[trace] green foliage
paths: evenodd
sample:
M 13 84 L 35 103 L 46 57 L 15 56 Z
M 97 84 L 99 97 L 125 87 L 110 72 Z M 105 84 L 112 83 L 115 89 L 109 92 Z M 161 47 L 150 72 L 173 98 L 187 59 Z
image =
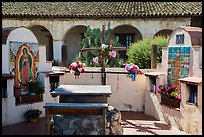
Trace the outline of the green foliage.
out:
M 102 44 L 102 32 L 99 28 L 95 28 L 91 29 L 90 26 L 87 26 L 87 30 L 85 34 L 84 32 L 84 37 L 80 43 L 80 47 L 81 49 L 88 48 L 100 48 Z M 99 56 L 100 53 L 98 52 L 88 52 L 84 53 L 80 53 L 80 56 L 75 56 L 77 57 L 73 60 L 75 61 L 77 59 L 84 63 L 88 67 L 100 67 L 100 59 L 101 57 L 97 58 L 99 59 L 99 63 L 94 63 L 92 59 L 95 57 Z M 109 37 L 110 35 L 112 30 L 110 28 L 110 21 L 108 24 L 107 30 L 105 30 L 105 39 L 106 43 L 104 44 L 108 45 L 112 44 L 115 47 L 121 46 L 119 42 L 119 37 L 114 38 L 116 39 L 111 39 L 110 41 Z M 107 63 L 106 61 L 106 67 L 116 67 L 120 66 L 119 56 L 117 55 L 114 59 L 110 59 Z
M 31 81 L 27 83 L 28 89 L 30 93 L 42 94 L 44 91 L 44 89 L 42 85 L 41 81 Z
M 151 39 L 144 39 L 132 44 L 128 50 L 127 53 L 128 57 L 128 61 L 137 65 L 138 65 L 138 67 L 143 69 L 147 69 L 151 68 L 151 49 L 153 44 L 156 44 L 157 46 L 157 63 L 160 63 L 162 59 L 162 51 L 161 47 L 166 47 L 168 44 L 168 39 L 170 39 L 163 36 L 159 36 Z
M 59 60 L 55 60 L 55 58 L 52 63 L 52 66 L 62 66 L 62 64 Z
M 24 113 L 24 117 L 29 120 L 30 119 L 38 118 L 42 112 L 43 111 L 41 111 L 38 109 L 30 109 L 28 110 Z

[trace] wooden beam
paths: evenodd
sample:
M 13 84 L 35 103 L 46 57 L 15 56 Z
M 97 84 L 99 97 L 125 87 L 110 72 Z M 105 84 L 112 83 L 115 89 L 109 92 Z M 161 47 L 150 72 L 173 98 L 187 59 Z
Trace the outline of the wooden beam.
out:
M 83 48 L 85 49 L 80 49 L 80 52 L 86 52 L 99 51 L 99 49 L 97 48 Z
M 80 52 L 86 52 L 99 51 L 99 48 L 83 48 L 85 49 L 80 49 Z M 127 50 L 126 47 L 113 47 L 112 50 L 117 50 L 115 51 L 124 50 L 126 51 Z
M 127 50 L 126 47 L 113 47 L 112 50 L 117 50 L 115 51 L 124 50 L 126 51 Z

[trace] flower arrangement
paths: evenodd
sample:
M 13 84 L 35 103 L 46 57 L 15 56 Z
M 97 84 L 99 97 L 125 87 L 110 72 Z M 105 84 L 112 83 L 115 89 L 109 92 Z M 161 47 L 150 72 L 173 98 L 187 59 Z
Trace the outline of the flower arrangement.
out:
M 30 109 L 28 110 L 24 113 L 24 117 L 28 120 L 37 119 L 40 115 L 40 114 L 43 112 L 38 109 Z
M 171 98 L 181 99 L 181 90 L 180 86 L 173 86 L 163 85 L 159 85 L 157 89 L 156 88 L 156 92 L 168 97 Z
M 109 60 L 109 59 L 117 57 L 116 56 L 116 51 L 113 51 L 112 48 L 113 46 L 112 45 L 108 45 L 102 44 L 102 45 L 99 50 L 99 52 L 101 56 L 101 57 L 106 58 Z M 98 57 L 94 57 L 96 58 L 93 58 L 93 62 L 96 63 L 98 63 L 98 59 L 99 61 Z
M 139 68 L 138 66 L 133 64 L 134 63 L 129 63 L 131 64 L 126 64 L 125 69 L 126 70 L 130 72 L 129 76 L 133 82 L 134 80 L 135 82 L 135 78 L 138 74 L 142 74 L 143 73 Z
M 84 73 L 85 71 L 83 67 L 84 66 L 86 66 L 84 64 L 77 60 L 76 62 L 71 63 L 71 65 L 69 65 L 68 70 L 70 70 L 70 73 L 74 73 L 76 77 L 77 74 L 79 77 L 80 73 Z

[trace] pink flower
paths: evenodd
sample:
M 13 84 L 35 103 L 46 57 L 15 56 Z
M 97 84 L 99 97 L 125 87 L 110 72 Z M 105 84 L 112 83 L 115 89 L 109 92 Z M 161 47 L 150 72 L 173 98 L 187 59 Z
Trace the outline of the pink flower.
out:
M 126 64 L 125 68 L 128 72 L 130 69 L 129 64 Z
M 116 52 L 114 51 L 110 51 L 109 54 L 111 56 L 114 58 L 116 57 Z
M 181 87 L 179 86 L 177 86 L 176 89 L 181 90 Z
M 98 57 L 94 57 L 96 58 L 93 58 L 93 62 L 98 63 Z
M 162 91 L 158 88 L 156 88 L 156 92 L 158 93 L 162 93 Z
M 161 89 L 162 87 L 162 85 L 159 85 L 158 88 Z
M 134 66 L 131 70 L 132 73 L 136 73 L 137 72 L 137 68 L 135 67 Z
M 181 94 L 177 94 L 176 93 L 175 98 L 180 99 L 181 99 Z

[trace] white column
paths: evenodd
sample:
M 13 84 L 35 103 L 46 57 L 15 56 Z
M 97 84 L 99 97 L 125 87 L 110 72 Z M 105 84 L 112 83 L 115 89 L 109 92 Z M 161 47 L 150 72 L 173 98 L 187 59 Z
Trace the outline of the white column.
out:
M 2 46 L 2 74 L 9 74 L 10 72 L 9 67 L 10 63 L 9 65 L 10 62 L 10 59 L 9 46 L 4 44 Z
M 64 41 L 60 40 L 53 40 L 53 45 L 54 59 L 57 60 L 61 62 L 62 60 L 62 46 L 64 43 Z
M 39 72 L 47 71 L 51 71 L 52 69 L 52 63 L 47 61 L 46 60 L 46 54 L 47 50 L 46 52 L 46 46 L 42 45 L 40 45 L 39 48 Z

